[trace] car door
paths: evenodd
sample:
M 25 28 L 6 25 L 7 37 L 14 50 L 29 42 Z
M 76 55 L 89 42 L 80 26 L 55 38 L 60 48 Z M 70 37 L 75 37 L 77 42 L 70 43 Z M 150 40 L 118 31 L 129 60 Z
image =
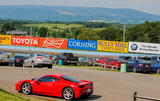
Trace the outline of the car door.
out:
M 35 88 L 35 92 L 37 93 L 50 94 L 55 95 L 56 93 L 56 82 L 59 81 L 58 79 L 50 76 L 47 76 L 43 77 L 37 80 L 34 86 Z
M 160 65 L 158 61 L 152 61 L 151 64 L 152 62 L 152 67 L 153 71 L 155 71 L 160 68 Z

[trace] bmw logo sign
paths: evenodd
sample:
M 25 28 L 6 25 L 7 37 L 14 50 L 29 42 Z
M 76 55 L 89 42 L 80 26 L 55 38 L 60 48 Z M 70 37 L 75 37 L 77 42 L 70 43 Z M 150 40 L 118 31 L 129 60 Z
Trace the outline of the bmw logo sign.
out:
M 132 50 L 137 50 L 138 47 L 137 44 L 132 44 L 131 47 Z

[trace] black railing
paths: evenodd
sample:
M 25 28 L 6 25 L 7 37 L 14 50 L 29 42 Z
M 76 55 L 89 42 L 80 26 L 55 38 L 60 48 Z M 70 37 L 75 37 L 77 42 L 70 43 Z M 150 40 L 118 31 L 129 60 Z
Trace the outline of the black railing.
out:
M 137 92 L 134 92 L 134 96 L 133 101 L 137 101 L 137 99 L 143 99 L 153 101 L 160 101 L 160 99 L 148 97 L 140 96 L 137 95 Z

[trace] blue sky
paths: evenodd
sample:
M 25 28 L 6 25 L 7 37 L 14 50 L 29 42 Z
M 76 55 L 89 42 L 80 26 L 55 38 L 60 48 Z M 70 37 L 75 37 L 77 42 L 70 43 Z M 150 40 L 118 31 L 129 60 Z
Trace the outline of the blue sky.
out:
M 0 0 L 0 5 L 48 5 L 65 6 L 76 6 L 93 7 L 98 7 L 115 8 L 129 8 L 134 9 L 145 12 L 152 14 L 155 14 L 160 15 L 160 0 Z

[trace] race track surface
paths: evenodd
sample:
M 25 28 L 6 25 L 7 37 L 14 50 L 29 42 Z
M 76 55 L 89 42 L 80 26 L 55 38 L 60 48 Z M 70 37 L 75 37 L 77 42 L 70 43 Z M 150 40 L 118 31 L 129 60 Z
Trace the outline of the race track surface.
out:
M 1 88 L 15 94 L 19 94 L 15 89 L 15 83 L 21 80 L 34 78 L 42 76 L 47 74 L 60 73 L 68 75 L 81 80 L 83 79 L 85 80 L 89 80 L 94 82 L 95 91 L 94 91 L 93 95 L 86 99 L 79 99 L 76 101 L 82 101 L 80 100 L 89 101 L 133 101 L 133 95 L 134 91 L 138 91 L 138 95 L 148 96 L 149 97 L 160 98 L 160 77 L 145 74 L 133 73 L 121 73 L 117 72 L 105 71 L 92 70 L 76 68 L 58 67 L 53 67 L 52 69 L 42 68 L 29 68 L 31 67 L 26 68 L 18 67 L 0 66 L 0 88 Z M 48 101 L 63 101 L 63 99 L 54 97 L 43 96 L 37 95 L 30 95 L 26 97 L 34 97 L 42 99 Z M 147 101 L 145 100 L 136 100 L 139 101 Z

